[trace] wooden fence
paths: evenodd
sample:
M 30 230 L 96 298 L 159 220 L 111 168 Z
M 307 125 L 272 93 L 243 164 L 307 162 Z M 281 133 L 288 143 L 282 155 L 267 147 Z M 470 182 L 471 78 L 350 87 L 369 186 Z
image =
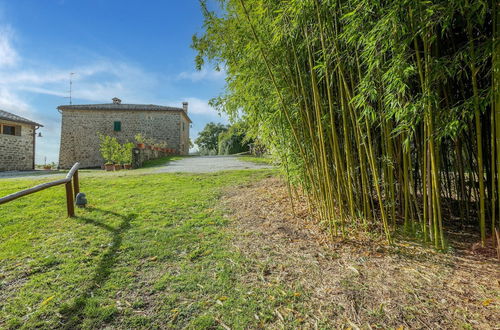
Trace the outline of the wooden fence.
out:
M 35 186 L 31 188 L 14 193 L 1 198 L 0 199 L 0 205 L 14 200 L 24 196 L 32 194 L 46 189 L 52 187 L 64 184 L 66 189 L 66 193 L 67 209 L 68 217 L 72 217 L 75 215 L 74 206 L 74 199 L 79 192 L 79 180 L 78 175 L 79 163 L 75 163 L 68 173 L 66 178 L 42 184 Z

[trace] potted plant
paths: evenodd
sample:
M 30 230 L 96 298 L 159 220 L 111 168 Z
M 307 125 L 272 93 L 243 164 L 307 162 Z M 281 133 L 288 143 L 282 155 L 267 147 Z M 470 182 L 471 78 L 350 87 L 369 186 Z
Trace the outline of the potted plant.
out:
M 117 144 L 119 147 L 119 145 L 116 139 L 109 136 L 105 136 L 101 134 L 99 134 L 100 145 L 100 149 L 101 155 L 105 161 L 105 170 L 110 171 L 114 169 L 113 162 L 114 159 L 116 154 Z
M 166 146 L 167 146 L 166 142 L 162 142 L 160 143 L 159 144 L 159 151 L 164 152 L 162 153 L 166 153 Z
M 141 135 L 143 134 L 139 133 L 135 135 L 136 144 L 137 148 L 142 149 L 146 148 L 145 147 L 145 138 Z
M 125 143 L 122 147 L 122 160 L 124 164 L 124 168 L 127 169 L 131 169 L 132 165 L 131 166 L 133 156 L 132 151 L 134 144 L 130 142 L 129 143 Z
M 107 171 L 113 171 L 114 169 L 114 164 L 111 162 L 106 162 L 104 165 L 104 169 Z
M 146 149 L 153 150 L 153 145 L 154 147 L 155 140 L 153 139 L 147 138 L 149 139 L 145 139 Z
M 122 157 L 123 159 L 122 152 L 122 145 L 115 139 L 117 138 L 113 138 L 112 143 L 112 148 L 113 152 L 112 156 L 112 160 L 114 164 L 114 170 L 117 171 L 121 169 L 122 169 Z

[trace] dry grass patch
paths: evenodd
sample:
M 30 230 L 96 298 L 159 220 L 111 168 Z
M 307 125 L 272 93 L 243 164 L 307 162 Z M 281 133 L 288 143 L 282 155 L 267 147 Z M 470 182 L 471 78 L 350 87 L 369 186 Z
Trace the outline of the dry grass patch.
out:
M 498 261 L 461 250 L 445 253 L 440 253 L 416 243 L 404 242 L 389 247 L 381 240 L 365 237 L 358 237 L 347 240 L 333 240 L 309 218 L 305 200 L 295 206 L 295 216 L 291 209 L 285 184 L 278 178 L 269 178 L 259 182 L 227 191 L 223 206 L 228 208 L 237 221 L 233 222 L 234 246 L 249 259 L 255 261 L 248 266 L 244 281 L 255 287 L 283 286 L 293 291 L 300 300 L 301 306 L 293 310 L 287 307 L 275 308 L 273 326 L 280 327 L 287 324 L 291 318 L 297 320 L 306 328 L 316 327 L 355 328 L 401 328 L 424 329 L 449 328 L 500 329 L 500 269 Z

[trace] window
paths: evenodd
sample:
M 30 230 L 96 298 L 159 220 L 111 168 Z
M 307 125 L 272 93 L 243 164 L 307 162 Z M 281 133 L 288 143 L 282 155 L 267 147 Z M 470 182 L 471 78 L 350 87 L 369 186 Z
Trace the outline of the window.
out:
M 182 122 L 182 131 L 186 130 L 185 129 L 185 124 L 186 123 Z
M 114 124 L 114 131 L 121 131 L 121 121 L 115 121 Z
M 17 126 L 6 125 L 2 125 L 2 134 L 11 135 L 20 135 L 20 129 L 21 127 L 19 126 L 15 127 Z

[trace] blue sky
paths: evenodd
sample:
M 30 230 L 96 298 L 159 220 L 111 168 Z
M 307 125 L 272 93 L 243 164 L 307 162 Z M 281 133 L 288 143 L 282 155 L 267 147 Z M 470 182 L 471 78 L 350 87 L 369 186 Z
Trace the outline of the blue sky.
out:
M 114 96 L 121 98 L 123 103 L 140 103 L 181 106 L 182 101 L 189 101 L 189 113 L 193 123 L 190 136 L 193 140 L 208 121 L 227 122 L 208 106 L 208 100 L 216 96 L 224 89 L 224 72 L 217 72 L 209 67 L 198 73 L 194 65 L 195 51 L 190 48 L 192 34 L 202 33 L 202 17 L 198 0 L 42 0 L 0 0 L 0 108 L 43 124 L 42 138 L 37 138 L 37 163 L 57 161 L 60 135 L 60 115 L 56 109 L 58 105 L 68 104 L 69 74 L 73 71 L 73 104 L 109 103 Z

